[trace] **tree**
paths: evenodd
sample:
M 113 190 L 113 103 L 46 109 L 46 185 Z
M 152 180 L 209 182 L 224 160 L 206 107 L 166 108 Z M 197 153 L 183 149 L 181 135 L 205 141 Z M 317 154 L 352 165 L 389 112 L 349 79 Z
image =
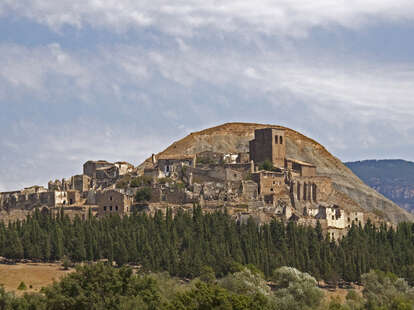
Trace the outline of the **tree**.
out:
M 272 171 L 273 169 L 273 165 L 271 161 L 267 159 L 260 164 L 259 165 L 259 169 L 261 170 Z
M 282 267 L 275 270 L 272 279 L 277 285 L 279 289 L 274 293 L 277 298 L 277 303 L 280 309 L 313 309 L 319 306 L 324 295 L 322 291 L 317 286 L 316 280 L 307 273 L 303 273 L 296 269 L 291 267 Z
M 151 198 L 151 188 L 149 187 L 143 187 L 136 192 L 135 196 L 135 200 L 139 202 L 145 201 L 149 201 Z
M 26 290 L 27 288 L 26 284 L 25 284 L 22 280 L 17 288 L 19 290 Z

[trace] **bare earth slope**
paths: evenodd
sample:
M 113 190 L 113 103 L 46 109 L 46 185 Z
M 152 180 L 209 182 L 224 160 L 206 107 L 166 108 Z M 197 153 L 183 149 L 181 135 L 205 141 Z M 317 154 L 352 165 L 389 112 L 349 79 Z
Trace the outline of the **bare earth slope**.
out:
M 331 154 L 321 145 L 315 141 L 291 129 L 275 125 L 271 125 L 248 123 L 228 123 L 221 125 L 190 134 L 184 138 L 174 143 L 166 149 L 158 154 L 168 155 L 187 154 L 193 154 L 207 150 L 218 152 L 229 153 L 248 152 L 248 142 L 254 138 L 254 130 L 267 127 L 282 128 L 286 129 L 287 147 L 287 157 L 293 158 L 316 164 L 318 175 L 328 176 L 331 177 L 337 190 L 347 195 L 366 211 L 371 211 L 378 210 L 374 213 L 384 215 L 386 219 L 394 223 L 402 221 L 413 220 L 414 216 L 410 214 L 365 184 L 355 175 L 338 159 Z

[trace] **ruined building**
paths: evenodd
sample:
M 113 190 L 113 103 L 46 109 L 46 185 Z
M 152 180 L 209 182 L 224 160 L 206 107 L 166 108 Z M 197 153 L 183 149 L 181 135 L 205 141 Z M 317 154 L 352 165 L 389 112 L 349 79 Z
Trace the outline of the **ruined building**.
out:
M 126 162 L 88 161 L 83 165 L 83 173 L 66 179 L 50 181 L 47 189 L 42 187 L 34 187 L 14 192 L 0 193 L 0 215 L 20 210 L 25 215 L 36 207 L 63 208 L 72 214 L 84 217 L 91 210 L 93 215 L 104 216 L 111 214 L 128 215 L 135 210 L 150 212 L 169 208 L 175 211 L 182 208 L 191 209 L 195 203 L 201 205 L 206 212 L 217 210 L 225 210 L 237 220 L 242 222 L 251 217 L 260 222 L 267 222 L 274 218 L 314 225 L 319 221 L 324 229 L 332 238 L 340 238 L 353 223 L 364 225 L 366 216 L 355 202 L 346 195 L 336 190 L 329 176 L 318 174 L 318 167 L 312 163 L 295 158 L 288 158 L 287 142 L 288 137 L 284 129 L 274 128 L 254 129 L 254 136 L 252 140 L 238 141 L 237 152 L 232 153 L 203 148 L 198 152 L 193 151 L 153 155 L 141 170 Z M 144 198 L 137 194 L 141 191 L 150 194 Z

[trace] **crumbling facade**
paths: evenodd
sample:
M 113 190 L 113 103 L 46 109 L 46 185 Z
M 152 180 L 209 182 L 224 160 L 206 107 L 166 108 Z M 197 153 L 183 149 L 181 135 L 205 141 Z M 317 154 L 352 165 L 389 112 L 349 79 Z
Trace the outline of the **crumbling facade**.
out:
M 101 216 L 117 213 L 119 215 L 127 215 L 131 212 L 132 198 L 118 191 L 114 190 L 106 190 L 104 191 L 97 192 L 96 198 L 96 202 L 98 206 L 98 215 Z

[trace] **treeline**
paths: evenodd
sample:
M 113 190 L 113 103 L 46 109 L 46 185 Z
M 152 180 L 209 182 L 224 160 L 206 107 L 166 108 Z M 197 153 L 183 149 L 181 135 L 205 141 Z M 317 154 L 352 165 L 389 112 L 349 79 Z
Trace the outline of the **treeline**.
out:
M 66 257 L 75 262 L 107 259 L 121 265 L 128 263 L 141 265 L 143 269 L 154 272 L 167 271 L 172 275 L 184 278 L 193 278 L 198 277 L 205 266 L 211 266 L 218 278 L 236 270 L 238 265 L 254 265 L 268 278 L 277 267 L 290 266 L 309 273 L 318 279 L 332 280 L 361 281 L 361 275 L 375 269 L 394 273 L 414 283 L 414 225 L 410 223 L 402 223 L 395 229 L 384 226 L 377 228 L 369 223 L 363 227 L 353 225 L 346 237 L 339 242 L 334 242 L 323 234 L 320 225 L 315 228 L 297 225 L 293 222 L 285 223 L 275 220 L 268 224 L 260 225 L 251 220 L 244 224 L 239 224 L 223 211 L 204 215 L 200 207 L 195 207 L 192 212 L 179 211 L 173 218 L 171 210 L 165 215 L 158 211 L 153 217 L 141 212 L 127 217 L 110 216 L 99 219 L 90 216 L 86 221 L 76 217 L 72 222 L 62 211 L 57 215 L 53 215 L 47 211 L 36 211 L 24 221 L 18 221 L 7 225 L 0 223 L 0 256 L 12 259 L 35 259 L 44 261 L 61 260 Z

